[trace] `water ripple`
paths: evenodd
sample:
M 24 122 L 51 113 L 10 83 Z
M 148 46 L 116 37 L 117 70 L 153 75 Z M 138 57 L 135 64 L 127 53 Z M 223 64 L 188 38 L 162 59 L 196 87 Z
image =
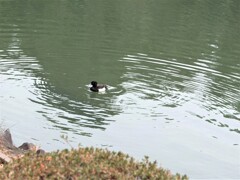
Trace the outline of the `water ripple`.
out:
M 198 109 L 199 113 L 203 114 L 200 119 L 206 119 L 207 122 L 213 122 L 208 119 L 216 119 L 216 115 L 218 118 L 217 126 L 229 128 L 230 132 L 234 126 L 228 125 L 232 122 L 225 122 L 226 114 L 236 114 L 230 118 L 237 121 L 240 117 L 239 111 L 231 112 L 231 109 L 235 109 L 240 100 L 240 90 L 236 84 L 237 83 L 240 85 L 238 80 L 240 76 L 239 72 L 239 68 L 232 68 L 229 74 L 219 71 L 222 65 L 219 62 L 211 61 L 207 59 L 197 59 L 191 63 L 186 64 L 180 60 L 173 59 L 169 60 L 151 57 L 146 54 L 142 55 L 141 53 L 134 55 L 128 55 L 119 60 L 124 63 L 127 72 L 122 77 L 127 81 L 121 85 L 129 92 L 142 99 L 155 99 L 158 103 L 149 105 L 149 109 L 161 106 L 171 107 L 176 109 L 176 111 L 187 104 L 192 104 L 192 109 L 188 112 L 195 117 L 201 117 L 194 112 Z M 143 105 L 134 104 L 139 108 Z M 218 126 L 222 123 L 228 126 Z M 214 48 L 218 47 L 214 45 L 209 45 Z M 129 102 L 134 103 L 133 99 Z M 223 115 L 222 111 L 226 111 Z

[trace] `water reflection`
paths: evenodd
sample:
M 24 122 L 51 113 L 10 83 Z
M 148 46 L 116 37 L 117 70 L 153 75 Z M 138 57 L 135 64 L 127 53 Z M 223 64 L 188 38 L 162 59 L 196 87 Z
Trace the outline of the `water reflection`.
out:
M 105 127 L 112 121 L 108 118 L 119 113 L 119 108 L 112 106 L 111 101 L 115 101 L 113 99 L 111 100 L 103 94 L 99 94 L 90 92 L 87 87 L 79 92 L 85 94 L 84 99 L 77 98 L 73 100 L 67 96 L 63 94 L 55 93 L 54 88 L 49 85 L 46 80 L 35 81 L 35 85 L 37 89 L 34 89 L 38 92 L 33 92 L 35 99 L 30 99 L 32 102 L 44 105 L 44 109 L 39 112 L 45 116 L 49 121 L 53 122 L 53 126 L 66 130 L 74 132 L 78 134 L 91 136 L 88 132 L 78 133 L 88 128 L 91 128 L 104 130 Z M 66 125 L 75 126 L 72 129 L 66 128 Z M 55 112 L 48 112 L 49 109 L 54 109 Z M 62 123 L 66 121 L 66 124 Z
M 0 119 L 13 128 L 14 137 L 19 137 L 18 142 L 33 140 L 41 143 L 44 149 L 53 150 L 66 147 L 59 138 L 62 133 L 68 134 L 74 145 L 82 141 L 84 145 L 105 146 L 130 153 L 140 159 L 146 154 L 173 171 L 185 173 L 201 178 L 205 177 L 239 177 L 239 139 L 240 99 L 239 26 L 239 1 L 232 0 L 192 1 L 147 1 L 141 0 L 123 1 L 119 0 L 93 1 L 76 0 L 62 1 L 55 0 L 49 1 L 42 0 L 30 1 L 0 1 Z M 104 94 L 92 93 L 88 91 L 87 84 L 93 80 L 101 81 L 115 88 Z
M 1 102 L 1 113 L 5 113 L 5 108 L 2 107 L 5 104 L 4 99 L 14 97 L 14 96 L 5 97 L 11 92 L 11 88 L 16 89 L 10 85 L 22 86 L 26 91 L 22 89 L 21 92 L 27 96 L 23 96 L 22 101 L 28 101 L 39 104 L 37 112 L 41 114 L 46 119 L 51 122 L 53 127 L 65 131 L 70 131 L 76 134 L 87 136 L 91 136 L 91 133 L 87 132 L 88 128 L 93 129 L 91 128 L 104 130 L 108 124 L 112 121 L 108 118 L 120 112 L 120 108 L 114 105 L 112 105 L 115 99 L 109 99 L 106 95 L 102 94 L 101 95 L 92 93 L 89 92 L 87 87 L 79 89 L 81 96 L 77 96 L 75 99 L 71 99 L 64 91 L 55 90 L 55 86 L 50 84 L 48 79 L 42 77 L 42 67 L 35 57 L 28 57 L 21 48 L 21 39 L 18 38 L 18 34 L 13 34 L 12 40 L 6 49 L 1 51 L 0 57 L 1 83 L 3 84 L 1 90 L 2 98 Z M 111 94 L 116 96 L 119 92 L 113 90 Z M 11 111 L 17 111 L 14 107 Z M 20 111 L 22 108 L 18 107 Z M 5 119 L 1 116 L 2 120 Z
M 239 102 L 240 92 L 239 86 L 236 86 L 236 82 L 240 85 L 237 78 L 232 77 L 231 74 L 225 74 L 216 69 L 223 64 L 213 63 L 215 62 L 201 59 L 197 59 L 191 64 L 186 64 L 177 59 L 167 60 L 150 57 L 147 55 L 137 54 L 135 55 L 127 55 L 120 60 L 125 64 L 126 72 L 122 77 L 125 81 L 122 85 L 132 97 L 136 96 L 136 100 L 127 96 L 119 101 L 124 102 L 125 106 L 134 105 L 136 109 L 146 108 L 153 117 L 158 117 L 161 111 L 159 110 L 155 111 L 154 109 L 158 109 L 162 107 L 167 107 L 172 108 L 176 111 L 180 109 L 195 119 L 203 120 L 217 126 L 227 128 L 231 131 L 239 133 L 240 132 L 234 128 L 238 127 L 238 122 L 240 119 L 240 112 L 236 109 Z M 171 114 L 164 114 L 163 111 L 161 116 L 165 115 L 167 120 Z M 154 100 L 146 106 L 141 103 L 146 104 L 147 100 Z M 232 73 L 238 73 L 238 71 L 232 71 Z M 213 70 L 210 66 L 214 66 Z

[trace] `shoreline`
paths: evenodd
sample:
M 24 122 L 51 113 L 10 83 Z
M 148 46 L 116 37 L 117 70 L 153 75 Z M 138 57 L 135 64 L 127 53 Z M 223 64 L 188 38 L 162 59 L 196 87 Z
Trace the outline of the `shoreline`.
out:
M 158 167 L 156 162 L 150 162 L 147 156 L 142 162 L 137 161 L 132 157 L 121 152 L 116 152 L 98 148 L 88 147 L 68 150 L 68 149 L 60 151 L 45 153 L 45 151 L 30 143 L 24 143 L 18 147 L 14 146 L 9 129 L 3 130 L 0 129 L 0 179 L 56 179 L 106 179 L 178 179 L 188 179 L 187 175 L 173 174 L 168 170 L 161 167 Z
M 9 163 L 14 160 L 23 157 L 25 153 L 32 152 L 36 152 L 37 155 L 41 153 L 41 154 L 45 153 L 45 151 L 41 149 L 38 149 L 38 147 L 31 143 L 26 143 L 28 142 L 23 143 L 21 146 L 17 147 L 14 145 L 12 138 L 12 136 L 9 129 L 0 129 L 0 166 L 3 167 L 3 165 Z

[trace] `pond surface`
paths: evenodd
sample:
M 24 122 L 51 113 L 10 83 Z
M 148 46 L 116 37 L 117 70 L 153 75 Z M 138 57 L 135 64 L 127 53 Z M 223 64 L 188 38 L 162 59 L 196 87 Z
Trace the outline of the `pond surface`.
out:
M 113 0 L 97 1 L 71 0 L 4 1 L 0 0 L 0 123 L 11 130 L 16 146 L 26 141 L 34 143 L 49 151 L 66 148 L 77 147 L 78 145 L 100 147 L 127 153 L 140 160 L 146 155 L 152 160 L 157 160 L 160 165 L 174 172 L 185 173 L 192 178 L 240 178 L 240 36 L 240 0 L 199 0 L 191 1 L 181 0 L 175 1 Z M 89 91 L 89 83 L 93 80 L 109 84 L 109 90 L 105 93 L 94 93 Z M 61 136 L 68 136 L 68 144 Z

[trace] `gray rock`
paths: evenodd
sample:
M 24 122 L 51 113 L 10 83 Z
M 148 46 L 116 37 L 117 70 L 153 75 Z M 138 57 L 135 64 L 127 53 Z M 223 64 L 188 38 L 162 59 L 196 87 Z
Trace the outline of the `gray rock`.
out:
M 45 151 L 41 149 L 38 149 L 36 153 L 38 154 L 36 155 L 41 155 L 45 154 Z
M 24 143 L 20 146 L 17 148 L 24 150 L 35 150 L 36 148 L 36 146 L 34 144 L 25 142 L 26 143 Z
M 13 143 L 11 134 L 9 129 L 6 129 L 6 130 L 0 133 L 0 139 L 1 143 L 5 145 L 5 146 L 10 148 L 13 147 Z

